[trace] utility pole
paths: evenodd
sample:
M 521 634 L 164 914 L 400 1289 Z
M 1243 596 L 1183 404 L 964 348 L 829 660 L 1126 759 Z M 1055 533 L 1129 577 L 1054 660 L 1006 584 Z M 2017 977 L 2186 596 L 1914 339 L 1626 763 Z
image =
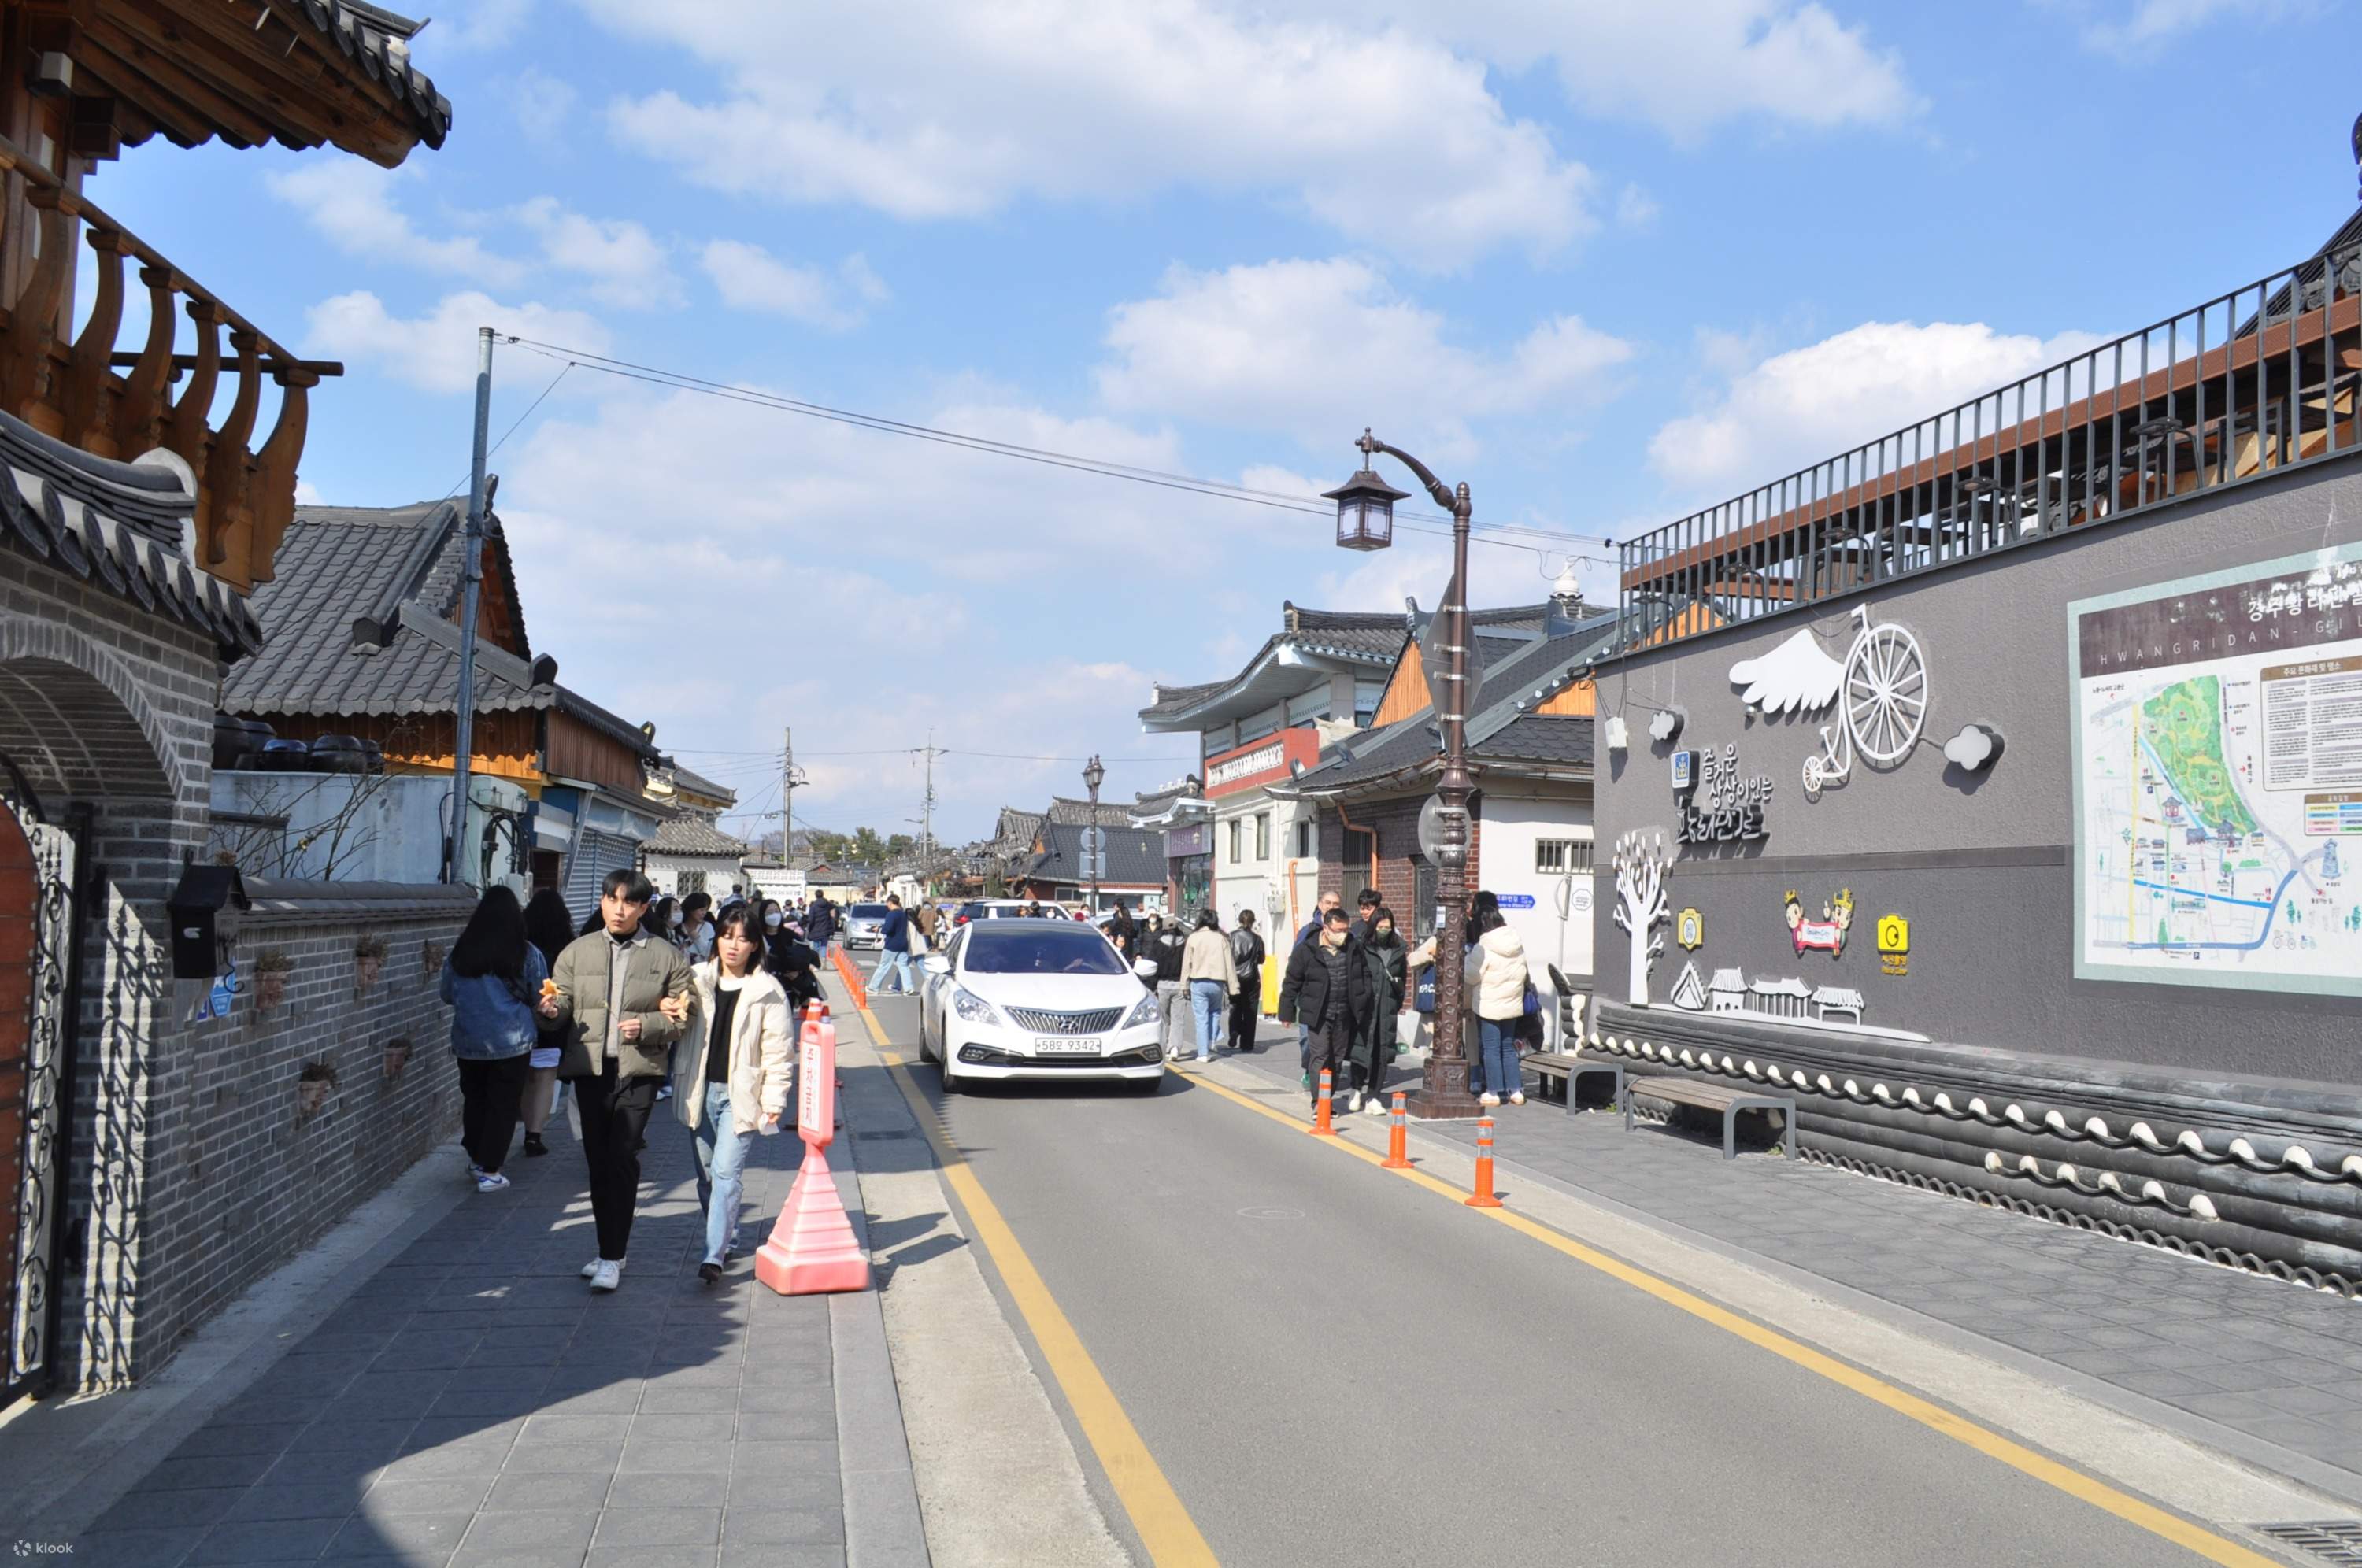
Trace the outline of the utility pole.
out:
M 782 823 L 781 865 L 787 865 L 791 857 L 793 773 L 791 727 L 783 726 L 783 752 L 781 787 L 782 798 L 781 818 Z
M 469 497 L 463 538 L 462 598 L 451 822 L 445 844 L 444 881 L 460 883 L 461 845 L 468 822 L 475 694 L 475 661 L 481 574 L 481 548 L 487 506 L 487 463 L 493 332 L 490 326 L 480 327 Z

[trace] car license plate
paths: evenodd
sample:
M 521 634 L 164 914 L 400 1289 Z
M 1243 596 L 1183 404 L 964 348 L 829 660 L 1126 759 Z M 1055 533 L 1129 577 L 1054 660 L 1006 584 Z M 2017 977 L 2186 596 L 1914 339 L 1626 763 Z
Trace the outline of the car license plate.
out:
M 1096 1055 L 1101 1054 L 1102 1043 L 1098 1038 L 1049 1037 L 1034 1037 L 1033 1045 L 1037 1055 Z

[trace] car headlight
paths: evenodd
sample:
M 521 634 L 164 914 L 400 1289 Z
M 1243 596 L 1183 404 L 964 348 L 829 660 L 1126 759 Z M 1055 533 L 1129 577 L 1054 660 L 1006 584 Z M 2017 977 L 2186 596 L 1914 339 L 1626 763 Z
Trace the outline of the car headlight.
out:
M 1142 998 L 1126 1020 L 1122 1027 L 1127 1029 L 1154 1024 L 1160 1019 L 1159 999 L 1153 993 Z
M 1002 1023 L 999 1016 L 991 1004 L 965 988 L 955 988 L 953 1001 L 955 1013 L 965 1021 L 997 1025 Z

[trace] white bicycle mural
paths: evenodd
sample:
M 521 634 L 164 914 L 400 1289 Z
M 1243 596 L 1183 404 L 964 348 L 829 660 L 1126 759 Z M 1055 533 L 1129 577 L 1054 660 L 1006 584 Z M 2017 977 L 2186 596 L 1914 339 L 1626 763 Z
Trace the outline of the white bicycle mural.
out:
M 1905 759 L 1922 738 L 1929 698 L 1929 670 L 1920 644 L 1908 629 L 1894 624 L 1874 624 L 1865 605 L 1852 612 L 1859 629 L 1842 662 L 1824 652 L 1810 628 L 1798 631 L 1769 653 L 1731 667 L 1730 680 L 1746 688 L 1742 698 L 1766 713 L 1816 712 L 1837 704 L 1836 723 L 1819 726 L 1823 752 L 1807 757 L 1803 766 L 1803 783 L 1808 797 L 1849 778 L 1857 756 L 1875 768 L 1890 767 Z

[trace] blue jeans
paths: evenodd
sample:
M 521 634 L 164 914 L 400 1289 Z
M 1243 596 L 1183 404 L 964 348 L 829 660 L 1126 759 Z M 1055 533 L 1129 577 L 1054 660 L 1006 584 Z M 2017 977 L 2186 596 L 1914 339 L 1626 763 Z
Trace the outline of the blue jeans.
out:
M 693 1140 L 699 1167 L 698 1187 L 700 1200 L 706 1212 L 705 1262 L 723 1261 L 734 1239 L 743 1194 L 743 1175 L 750 1140 L 736 1131 L 727 1084 L 709 1082 L 703 1086 L 705 1099 Z
M 1518 1019 L 1495 1020 L 1479 1018 L 1480 1058 L 1484 1080 L 1482 1087 L 1471 1082 L 1472 1093 L 1491 1092 L 1505 1099 L 1522 1086 L 1518 1043 Z
M 889 950 L 881 952 L 881 955 L 867 983 L 867 989 L 873 992 L 882 990 L 881 981 L 890 966 L 895 970 L 898 979 L 898 989 L 906 994 L 914 989 L 909 953 Z
M 1225 1034 L 1227 989 L 1221 981 L 1198 977 L 1190 982 L 1190 1002 L 1196 1023 L 1199 1058 L 1209 1060 L 1213 1057 L 1216 1044 Z

